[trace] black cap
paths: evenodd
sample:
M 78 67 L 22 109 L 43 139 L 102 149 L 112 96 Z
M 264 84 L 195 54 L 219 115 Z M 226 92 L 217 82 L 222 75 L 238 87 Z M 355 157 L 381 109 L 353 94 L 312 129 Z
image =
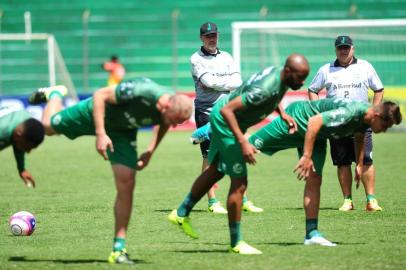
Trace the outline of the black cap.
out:
M 335 41 L 335 47 L 346 46 L 352 46 L 353 44 L 352 39 L 348 36 L 338 36 Z
M 206 35 L 219 32 L 218 31 L 217 26 L 215 23 L 209 22 L 205 22 L 207 23 L 202 24 L 200 28 L 200 35 Z

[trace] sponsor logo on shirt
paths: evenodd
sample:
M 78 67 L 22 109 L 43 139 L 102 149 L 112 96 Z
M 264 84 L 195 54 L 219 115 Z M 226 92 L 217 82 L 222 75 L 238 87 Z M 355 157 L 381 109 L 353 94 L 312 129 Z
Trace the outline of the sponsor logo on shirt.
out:
M 233 172 L 239 174 L 243 172 L 243 167 L 241 163 L 235 163 L 232 167 Z
M 58 114 L 52 118 L 52 124 L 56 126 L 60 124 L 62 119 L 61 115 L 59 114 Z
M 263 146 L 263 140 L 259 138 L 256 138 L 254 141 L 254 145 L 256 149 L 261 149 Z
M 357 83 L 343 84 L 340 84 L 334 85 L 333 89 L 335 90 L 340 89 L 350 89 L 361 88 L 361 82 Z

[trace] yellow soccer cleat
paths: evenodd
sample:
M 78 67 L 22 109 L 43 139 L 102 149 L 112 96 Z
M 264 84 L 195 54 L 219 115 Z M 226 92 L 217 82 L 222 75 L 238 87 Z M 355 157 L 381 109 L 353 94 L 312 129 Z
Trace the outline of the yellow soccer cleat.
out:
M 178 216 L 177 211 L 177 209 L 174 209 L 168 216 L 168 220 L 172 223 L 181 227 L 181 228 L 186 235 L 194 239 L 196 239 L 198 238 L 198 234 L 193 230 L 189 217 L 182 217 Z
M 366 211 L 370 211 L 373 212 L 377 211 L 381 211 L 383 210 L 382 207 L 379 206 L 377 201 L 376 199 L 372 199 L 368 201 L 366 207 Z
M 49 100 L 51 93 L 56 92 L 58 92 L 62 98 L 63 97 L 66 96 L 68 92 L 67 88 L 63 85 L 57 85 L 55 86 L 47 87 L 36 89 L 38 90 L 33 93 L 32 93 L 30 97 L 28 98 L 28 102 L 33 105 L 35 105 L 47 102 Z
M 124 264 L 131 265 L 135 264 L 135 262 L 129 258 L 129 256 L 125 249 L 124 249 L 120 251 L 111 252 L 111 253 L 108 259 L 108 262 L 114 264 Z
M 254 205 L 252 201 L 248 201 L 244 203 L 243 204 L 243 210 L 244 212 L 259 213 L 263 212 L 263 209 L 258 207 Z
M 354 206 L 352 200 L 353 199 L 344 199 L 344 203 L 343 204 L 339 209 L 339 211 L 345 211 L 343 212 L 354 210 Z
M 258 255 L 263 253 L 259 250 L 249 245 L 245 242 L 241 240 L 240 240 L 235 247 L 230 247 L 229 251 L 233 253 L 236 253 L 244 255 Z
M 226 214 L 228 213 L 226 209 L 222 206 L 220 202 L 215 202 L 217 203 L 209 204 L 208 209 L 208 211 L 213 213 L 220 214 Z

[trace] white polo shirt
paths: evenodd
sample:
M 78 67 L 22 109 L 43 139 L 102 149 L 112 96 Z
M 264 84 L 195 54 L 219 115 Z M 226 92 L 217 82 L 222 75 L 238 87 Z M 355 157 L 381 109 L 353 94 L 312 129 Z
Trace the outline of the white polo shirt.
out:
M 230 54 L 224 51 L 218 50 L 216 54 L 209 54 L 203 47 L 193 54 L 190 59 L 192 76 L 195 84 L 196 95 L 195 102 L 195 107 L 201 112 L 209 114 L 214 104 L 221 98 L 242 84 L 241 75 Z
M 342 98 L 346 98 L 368 102 L 368 90 L 371 89 L 375 92 L 379 92 L 383 90 L 383 85 L 373 66 L 368 62 L 361 59 L 356 59 L 354 56 L 354 61 L 349 66 L 345 67 L 340 66 L 337 60 L 321 67 L 311 83 L 308 90 L 312 92 L 317 93 L 325 87 L 327 90 L 327 98 L 335 97 Z

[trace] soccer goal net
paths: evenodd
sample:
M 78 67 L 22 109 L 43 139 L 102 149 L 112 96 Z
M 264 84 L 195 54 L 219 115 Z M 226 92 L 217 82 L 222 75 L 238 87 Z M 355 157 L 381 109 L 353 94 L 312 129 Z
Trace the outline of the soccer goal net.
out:
M 69 97 L 73 100 L 77 100 L 76 90 L 65 64 L 64 59 L 60 51 L 58 44 L 53 35 L 35 33 L 37 34 L 0 34 L 0 95 L 12 95 L 17 96 L 24 95 L 28 95 L 38 88 L 61 84 L 65 85 L 69 90 Z
M 355 50 L 355 56 L 371 62 L 380 76 L 385 86 L 397 86 L 406 87 L 406 76 L 404 76 L 406 68 L 406 19 L 383 19 L 381 20 L 342 20 L 308 21 L 262 22 L 232 22 L 232 35 L 233 53 L 235 60 L 240 67 L 243 77 L 247 78 L 253 73 L 266 66 L 273 65 L 282 66 L 287 55 L 295 52 L 302 53 L 307 57 L 311 66 L 311 71 L 307 84 L 322 65 L 335 60 L 334 41 L 338 35 L 348 35 L 353 39 Z

